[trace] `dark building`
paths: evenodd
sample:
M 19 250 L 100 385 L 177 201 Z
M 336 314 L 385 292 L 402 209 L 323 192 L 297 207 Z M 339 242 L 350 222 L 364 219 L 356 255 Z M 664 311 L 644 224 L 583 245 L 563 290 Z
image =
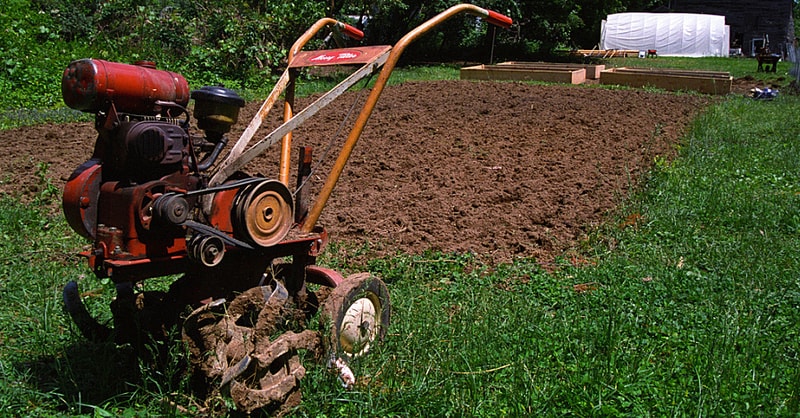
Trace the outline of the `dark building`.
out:
M 741 48 L 743 54 L 750 56 L 756 54 L 768 41 L 770 50 L 774 53 L 785 53 L 787 47 L 791 45 L 794 39 L 793 6 L 793 0 L 669 0 L 669 9 L 673 12 L 721 15 L 726 17 L 726 24 L 730 26 L 730 36 L 731 48 Z

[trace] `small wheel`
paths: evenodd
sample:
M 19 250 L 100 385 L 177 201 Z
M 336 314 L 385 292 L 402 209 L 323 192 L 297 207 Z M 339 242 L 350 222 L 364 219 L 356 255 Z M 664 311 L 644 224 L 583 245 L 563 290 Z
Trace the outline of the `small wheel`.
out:
M 332 291 L 331 295 L 327 297 L 321 310 L 323 327 L 330 327 L 330 349 L 332 357 L 342 357 L 347 360 L 366 354 L 376 340 L 383 340 L 389 325 L 390 313 L 389 293 L 385 284 L 379 279 L 366 272 L 349 276 Z

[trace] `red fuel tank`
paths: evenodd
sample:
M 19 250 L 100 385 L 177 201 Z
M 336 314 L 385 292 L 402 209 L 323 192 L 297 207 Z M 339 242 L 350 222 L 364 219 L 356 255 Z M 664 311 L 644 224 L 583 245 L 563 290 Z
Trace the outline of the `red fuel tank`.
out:
M 92 113 L 108 110 L 113 101 L 117 112 L 147 115 L 156 115 L 162 111 L 160 106 L 156 105 L 157 101 L 174 102 L 182 106 L 187 106 L 190 95 L 188 83 L 184 77 L 177 73 L 156 69 L 152 62 L 142 62 L 135 65 L 125 64 L 95 59 L 82 59 L 70 63 L 64 72 L 62 80 L 62 95 L 65 103 L 71 108 Z

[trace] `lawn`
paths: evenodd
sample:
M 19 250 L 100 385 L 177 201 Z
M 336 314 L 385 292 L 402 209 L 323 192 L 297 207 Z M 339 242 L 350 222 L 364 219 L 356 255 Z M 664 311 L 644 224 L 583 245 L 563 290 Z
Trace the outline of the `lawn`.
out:
M 386 342 L 352 366 L 360 381 L 353 390 L 344 390 L 324 367 L 310 362 L 303 384 L 304 403 L 293 413 L 298 416 L 796 416 L 800 412 L 800 147 L 800 98 L 784 94 L 772 101 L 759 101 L 733 95 L 701 116 L 680 144 L 678 159 L 658 161 L 639 192 L 575 249 L 580 257 L 564 257 L 548 272 L 531 259 L 489 268 L 467 254 L 398 255 L 353 265 L 341 254 L 361 249 L 333 247 L 319 264 L 344 271 L 368 270 L 388 282 L 393 304 L 392 324 Z M 88 308 L 103 313 L 114 291 L 112 283 L 95 279 L 73 252 L 86 243 L 69 230 L 61 215 L 37 209 L 60 197 L 44 177 L 38 204 L 24 206 L 11 197 L 0 198 L 0 391 L 0 416 L 193 416 L 200 408 L 181 372 L 182 351 L 177 346 L 170 361 L 157 367 L 131 358 L 125 348 L 83 341 L 61 308 L 61 289 L 66 280 L 85 275 Z M 425 77 L 451 77 L 453 70 L 445 67 Z M 695 62 L 707 70 L 716 60 Z

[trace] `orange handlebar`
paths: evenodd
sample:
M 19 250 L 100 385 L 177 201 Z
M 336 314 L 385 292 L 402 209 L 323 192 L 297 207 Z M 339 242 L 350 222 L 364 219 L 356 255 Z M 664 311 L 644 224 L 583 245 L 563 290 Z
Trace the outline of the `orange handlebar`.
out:
M 506 28 L 512 24 L 512 20 L 504 15 L 469 4 L 460 4 L 451 7 L 425 22 L 408 33 L 395 44 L 390 53 L 349 135 L 342 147 L 341 151 L 305 220 L 301 228 L 302 232 L 311 232 L 328 200 L 372 112 L 400 56 L 409 44 L 436 26 L 457 14 L 465 12 L 485 19 L 490 23 Z
M 352 26 L 331 18 L 322 18 L 313 24 L 304 34 L 299 37 L 290 49 L 288 53 L 288 58 L 290 62 L 294 56 L 305 46 L 307 42 L 315 36 L 320 30 L 329 25 L 331 25 L 335 27 L 345 35 L 356 40 L 360 40 L 364 37 L 364 33 L 360 30 Z

